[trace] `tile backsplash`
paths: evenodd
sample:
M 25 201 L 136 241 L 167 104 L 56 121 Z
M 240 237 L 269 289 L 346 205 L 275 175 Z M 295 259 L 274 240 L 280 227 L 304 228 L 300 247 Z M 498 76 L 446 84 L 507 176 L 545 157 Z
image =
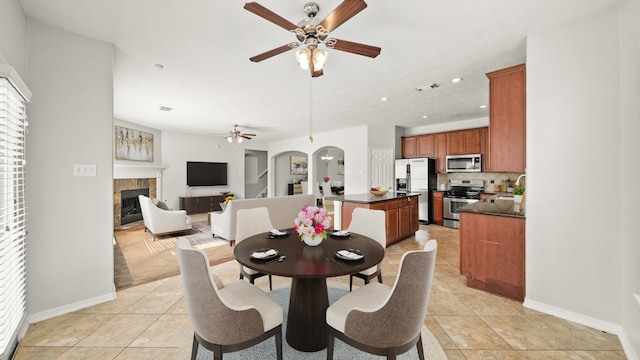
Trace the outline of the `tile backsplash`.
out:
M 438 187 L 439 191 L 444 183 L 445 189 L 449 189 L 449 180 L 454 179 L 470 180 L 471 179 L 480 179 L 484 181 L 484 189 L 488 192 L 494 192 L 494 185 L 502 185 L 502 181 L 510 178 L 515 182 L 518 177 L 522 173 L 493 173 L 484 172 L 480 173 L 448 173 L 438 174 Z M 526 177 L 521 179 L 521 186 L 526 186 Z M 494 183 L 491 183 L 492 179 Z

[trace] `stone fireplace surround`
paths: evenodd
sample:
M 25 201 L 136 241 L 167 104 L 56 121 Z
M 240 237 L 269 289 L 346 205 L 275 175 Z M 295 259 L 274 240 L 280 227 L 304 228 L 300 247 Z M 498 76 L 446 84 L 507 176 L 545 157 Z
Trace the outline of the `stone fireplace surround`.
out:
M 121 226 L 121 190 L 128 190 L 149 189 L 149 198 L 161 198 L 161 174 L 164 167 L 156 166 L 126 165 L 114 164 L 113 203 L 113 224 L 114 228 Z

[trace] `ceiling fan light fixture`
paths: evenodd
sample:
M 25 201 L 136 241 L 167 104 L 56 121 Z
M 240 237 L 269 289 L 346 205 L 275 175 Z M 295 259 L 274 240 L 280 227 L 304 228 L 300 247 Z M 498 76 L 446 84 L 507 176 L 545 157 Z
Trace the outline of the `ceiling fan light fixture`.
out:
M 314 64 L 314 69 L 317 70 L 322 70 L 324 65 L 327 63 L 328 57 L 329 54 L 327 52 L 317 48 L 312 51 L 312 60 Z
M 231 136 L 227 136 L 226 138 L 229 143 L 232 143 L 233 141 L 233 137 Z
M 242 143 L 243 142 L 243 138 L 241 137 L 237 137 L 237 141 L 238 143 Z
M 312 56 L 312 51 L 308 48 L 304 48 L 296 52 L 296 60 L 302 70 L 308 70 L 309 68 L 310 61 Z

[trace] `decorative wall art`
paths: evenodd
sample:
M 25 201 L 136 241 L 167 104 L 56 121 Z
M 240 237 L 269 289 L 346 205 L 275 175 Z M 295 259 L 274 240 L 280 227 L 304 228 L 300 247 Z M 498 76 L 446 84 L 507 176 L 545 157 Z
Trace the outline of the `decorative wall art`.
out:
M 118 160 L 131 160 L 138 161 L 153 162 L 153 134 L 141 131 L 118 126 L 115 126 L 115 158 Z
M 307 159 L 306 157 L 296 156 L 291 156 L 291 167 L 290 174 L 293 175 L 307 175 L 308 173 L 308 168 Z
M 344 175 L 344 158 L 342 157 L 338 159 L 337 174 L 340 175 Z

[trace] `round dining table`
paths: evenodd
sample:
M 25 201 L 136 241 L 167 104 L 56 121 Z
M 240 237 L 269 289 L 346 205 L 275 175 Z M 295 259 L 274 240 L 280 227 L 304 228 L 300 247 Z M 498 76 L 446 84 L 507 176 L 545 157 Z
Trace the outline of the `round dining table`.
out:
M 353 233 L 346 237 L 328 237 L 318 246 L 307 246 L 292 229 L 287 229 L 287 236 L 273 237 L 263 233 L 247 238 L 235 245 L 234 256 L 240 264 L 263 273 L 292 278 L 286 330 L 286 341 L 295 349 L 307 352 L 319 351 L 327 347 L 326 310 L 329 305 L 326 279 L 360 272 L 381 262 L 384 256 L 384 248 L 375 240 L 362 235 Z M 358 250 L 364 257 L 360 260 L 341 260 L 336 257 L 336 252 L 344 249 Z M 250 255 L 255 251 L 263 251 L 271 248 L 278 252 L 278 256 L 271 260 L 255 260 Z M 285 257 L 278 262 L 280 256 Z

